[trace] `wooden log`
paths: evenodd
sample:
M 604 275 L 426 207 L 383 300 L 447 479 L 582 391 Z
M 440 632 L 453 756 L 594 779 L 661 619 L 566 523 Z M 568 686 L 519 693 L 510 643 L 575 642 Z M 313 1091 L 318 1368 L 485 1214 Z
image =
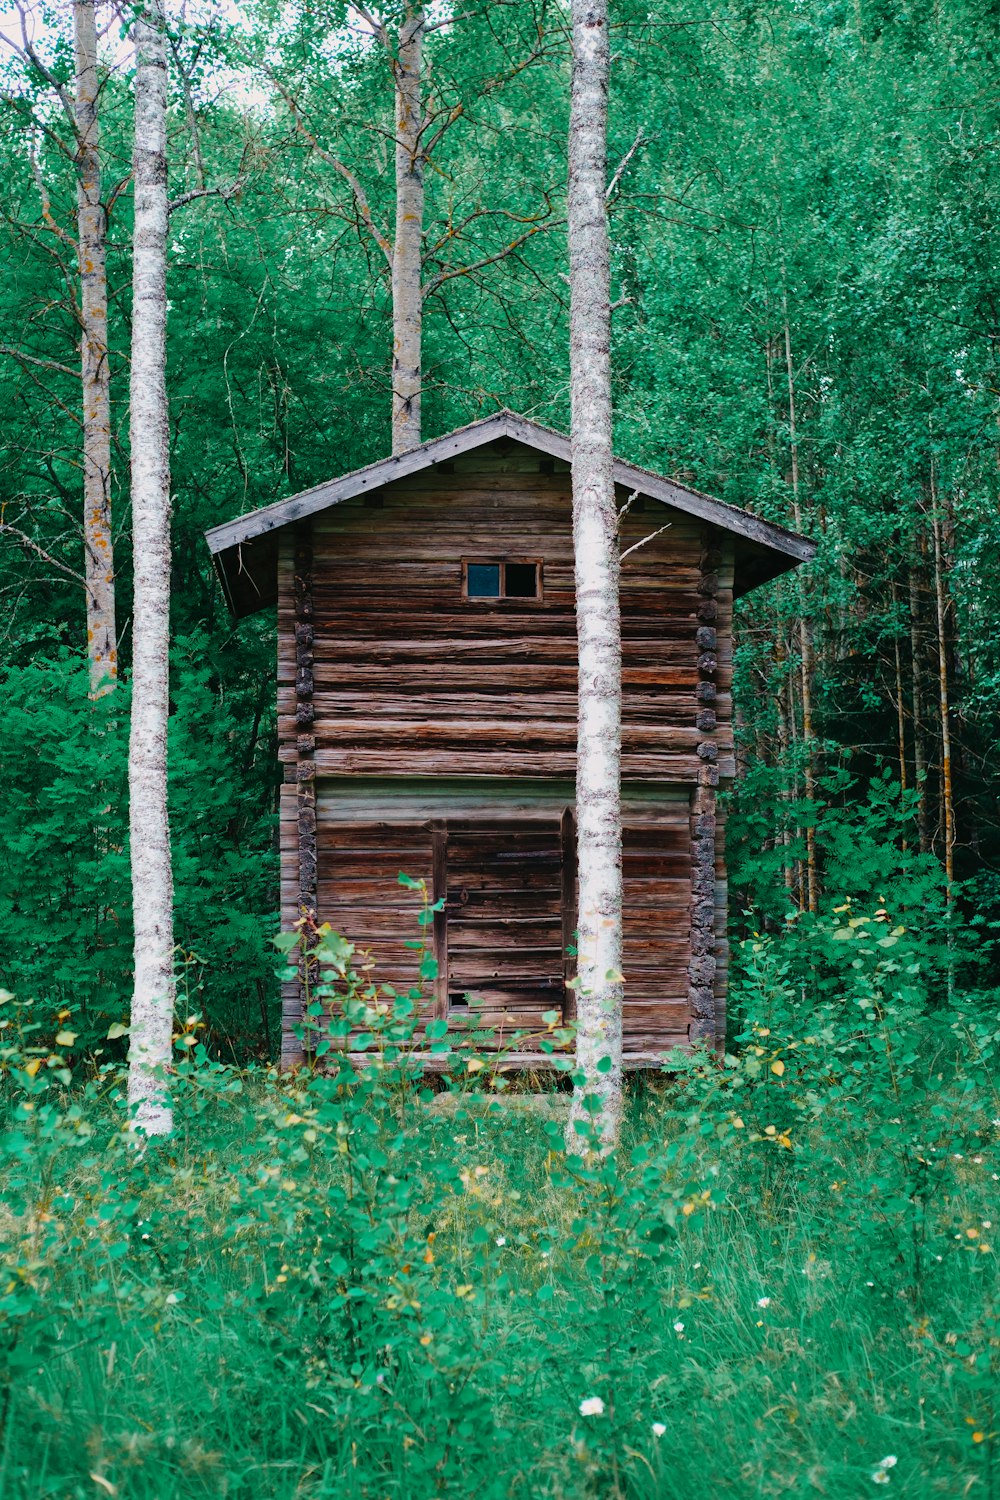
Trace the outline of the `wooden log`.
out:
M 317 846 L 316 781 L 313 693 L 314 689 L 313 671 L 315 638 L 312 590 L 313 557 L 310 527 L 302 526 L 294 532 L 293 596 L 295 619 L 294 632 L 296 665 L 295 686 L 295 739 L 297 916 L 304 949 L 313 943 L 317 927 Z M 306 995 L 315 975 L 303 950 L 299 961 L 298 993 L 283 1010 L 281 1061 L 284 1068 L 303 1061 L 306 1045 L 299 1033 L 305 1019 Z
M 702 767 L 692 794 L 690 828 L 691 838 L 690 957 L 688 971 L 688 993 L 691 1016 L 690 1040 L 718 1045 L 719 1035 L 716 1001 L 717 962 L 716 919 L 716 789 L 719 777 L 719 733 L 714 711 L 719 692 L 715 681 L 717 637 L 714 624 L 719 620 L 720 564 L 724 539 L 708 527 L 702 537 L 699 617 L 694 642 L 699 664 L 699 678 L 695 691 L 695 731 L 703 736 L 696 749 Z M 704 705 L 714 706 L 710 718 L 705 716 Z

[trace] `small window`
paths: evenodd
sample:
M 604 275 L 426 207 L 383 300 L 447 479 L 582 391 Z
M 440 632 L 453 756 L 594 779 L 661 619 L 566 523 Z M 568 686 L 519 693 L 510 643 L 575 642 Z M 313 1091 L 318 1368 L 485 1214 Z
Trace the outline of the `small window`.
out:
M 537 560 L 520 560 L 503 559 L 494 561 L 478 560 L 464 560 L 463 565 L 463 593 L 468 600 L 499 600 L 503 599 L 536 600 L 541 599 L 541 563 Z

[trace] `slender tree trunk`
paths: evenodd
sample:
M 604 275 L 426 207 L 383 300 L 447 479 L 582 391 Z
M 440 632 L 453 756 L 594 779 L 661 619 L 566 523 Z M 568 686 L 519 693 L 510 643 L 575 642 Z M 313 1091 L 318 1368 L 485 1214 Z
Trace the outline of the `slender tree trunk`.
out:
M 75 98 L 78 251 L 81 286 L 81 357 L 83 432 L 84 526 L 88 653 L 91 697 L 99 697 L 112 688 L 117 677 L 117 654 L 114 569 L 110 500 L 111 445 L 106 263 L 106 217 L 102 199 L 98 101 L 99 92 L 95 0 L 74 0 Z
M 894 580 L 891 585 L 894 610 L 894 627 L 893 636 L 897 725 L 897 743 L 900 785 L 904 798 L 908 787 L 908 775 L 906 745 L 906 722 L 901 651 L 898 629 L 898 586 Z M 902 849 L 907 850 L 907 840 L 904 834 L 902 841 Z
M 608 96 L 610 59 L 607 0 L 572 0 L 573 57 L 569 149 L 568 207 L 571 299 L 570 344 L 572 469 L 576 605 L 579 662 L 576 797 L 578 829 L 578 991 L 577 1082 L 567 1127 L 567 1150 L 578 1153 L 585 1149 L 585 1137 L 576 1127 L 591 1118 L 585 1101 L 596 1098 L 599 1107 L 592 1117 L 604 1152 L 616 1145 L 622 1105 L 622 877 L 620 791 L 621 735 L 621 651 L 618 526 L 613 477 L 610 344 L 610 252 L 605 200 Z
M 800 641 L 802 732 L 805 797 L 808 807 L 806 832 L 806 903 L 810 912 L 816 912 L 818 907 L 818 875 L 814 809 L 815 797 L 814 737 L 812 702 L 812 685 L 814 670 L 812 636 L 809 622 L 804 614 L 800 614 L 798 624 Z M 799 491 L 799 467 L 794 374 L 787 304 L 787 294 L 783 286 L 784 338 L 789 411 L 789 429 L 794 522 L 797 531 L 801 531 L 802 522 Z
M 166 146 L 167 62 L 163 0 L 146 0 L 135 26 L 137 57 L 135 85 L 133 321 L 131 355 L 131 467 L 135 580 L 131 728 L 129 754 L 131 864 L 135 937 L 128 1094 L 136 1128 L 150 1136 L 170 1133 L 172 1116 L 164 1074 L 171 1064 L 174 997 L 173 964 L 172 875 L 167 804 L 167 748 L 169 669 L 170 541 L 169 437 L 166 383 L 166 249 L 168 216 Z
M 393 337 L 392 393 L 392 450 L 395 455 L 421 444 L 422 318 L 422 245 L 424 214 L 424 165 L 422 151 L 422 52 L 425 22 L 423 6 L 418 4 L 408 9 L 399 31 L 397 52 L 394 59 L 396 148 L 395 152 L 396 218 L 392 262 Z
M 915 542 L 913 557 L 910 562 L 908 583 L 909 589 L 910 633 L 912 676 L 912 698 L 915 782 L 918 796 L 918 836 L 921 853 L 928 853 L 931 849 L 927 780 L 927 769 L 924 740 L 924 715 L 923 711 L 921 613 L 919 564 L 920 548 Z
M 942 525 L 936 489 L 932 470 L 931 486 L 932 504 L 932 529 L 934 556 L 934 574 L 938 659 L 938 680 L 942 762 L 941 777 L 941 796 L 944 826 L 945 864 L 948 900 L 951 901 L 954 876 L 955 817 L 954 812 L 947 639 L 947 602 L 944 579 Z

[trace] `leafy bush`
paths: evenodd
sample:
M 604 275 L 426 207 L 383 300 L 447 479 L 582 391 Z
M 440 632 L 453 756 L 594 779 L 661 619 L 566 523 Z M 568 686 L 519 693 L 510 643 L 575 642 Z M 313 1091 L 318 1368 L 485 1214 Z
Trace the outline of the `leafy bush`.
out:
M 125 684 L 92 704 L 87 698 L 87 665 L 68 651 L 58 657 L 5 668 L 0 683 L 0 738 L 4 745 L 4 796 L 0 803 L 0 978 L 14 992 L 44 996 L 56 1007 L 72 1004 L 81 1046 L 100 1046 L 110 1024 L 126 1017 L 131 993 L 132 933 L 128 855 L 127 752 L 129 689 Z M 255 757 L 271 757 L 267 738 L 242 745 L 235 727 L 244 713 L 239 692 L 227 692 L 210 650 L 199 640 L 177 642 L 170 752 L 170 792 L 178 961 L 184 1003 L 207 1016 L 216 1050 L 237 1058 L 259 1054 L 273 1030 L 274 986 L 265 954 L 266 938 L 277 926 L 277 861 L 272 845 L 271 773 L 263 787 Z

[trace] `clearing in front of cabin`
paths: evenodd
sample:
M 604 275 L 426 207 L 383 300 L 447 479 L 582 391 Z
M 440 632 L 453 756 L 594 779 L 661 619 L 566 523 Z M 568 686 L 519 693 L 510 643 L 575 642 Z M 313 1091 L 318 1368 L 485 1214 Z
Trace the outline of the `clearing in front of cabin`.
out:
M 193 1020 L 177 1039 L 176 1137 L 137 1156 L 123 1130 L 121 1067 L 71 1071 L 72 1018 L 6 997 L 2 1245 L 0 1491 L 4 1496 L 275 1497 L 632 1497 L 865 1495 L 886 1484 L 909 1496 L 992 1494 L 998 1422 L 998 1281 L 993 1246 L 1000 1160 L 1000 1104 L 991 1072 L 999 1031 L 975 996 L 940 1002 L 935 944 L 875 909 L 850 908 L 744 944 L 736 995 L 741 1034 L 733 1056 L 675 1054 L 671 1073 L 634 1087 L 622 1149 L 608 1160 L 566 1158 L 560 1109 L 513 1108 L 495 1059 L 463 1036 L 433 1093 L 414 1047 L 414 997 L 378 992 L 345 944 L 325 933 L 315 955 L 327 1034 L 318 1066 L 289 1075 L 231 1070 L 210 1059 Z M 331 1064 L 340 1038 L 364 1024 L 368 1067 Z

